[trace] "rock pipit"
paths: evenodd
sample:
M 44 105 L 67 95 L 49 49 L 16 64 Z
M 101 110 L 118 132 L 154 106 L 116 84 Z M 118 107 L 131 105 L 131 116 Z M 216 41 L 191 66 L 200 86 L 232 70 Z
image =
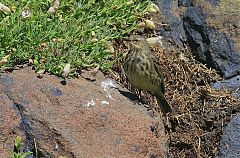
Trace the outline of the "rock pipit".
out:
M 157 58 L 151 50 L 149 45 L 145 38 L 139 35 L 132 35 L 126 40 L 130 41 L 130 49 L 126 57 L 124 64 L 124 70 L 128 79 L 133 86 L 134 87 L 138 89 L 147 91 L 151 94 L 155 96 L 160 107 L 162 112 L 165 113 L 171 112 L 172 110 L 170 106 L 166 100 L 164 96 L 165 90 L 163 76 L 161 72 L 160 65 Z

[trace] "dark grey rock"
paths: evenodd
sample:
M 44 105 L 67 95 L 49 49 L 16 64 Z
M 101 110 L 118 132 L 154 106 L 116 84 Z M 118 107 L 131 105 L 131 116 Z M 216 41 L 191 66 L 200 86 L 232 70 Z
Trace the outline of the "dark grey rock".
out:
M 234 47 L 234 43 L 229 36 L 224 33 L 220 33 L 219 31 L 209 27 L 205 22 L 207 14 L 200 9 L 193 7 L 189 7 L 185 13 L 183 17 L 183 21 L 184 27 L 189 45 L 189 46 L 197 59 L 210 67 L 216 68 L 218 70 L 224 75 L 224 78 L 230 78 L 235 76 L 239 74 L 240 66 L 240 57 L 236 51 Z
M 240 98 L 240 75 L 239 75 L 237 76 L 236 76 L 230 79 L 226 80 L 219 81 L 215 83 L 212 83 L 211 86 L 212 88 L 217 89 L 229 89 L 233 91 L 234 91 L 234 94 L 237 95 L 235 96 Z
M 0 75 L 0 83 L 8 85 L 11 85 L 13 82 L 13 78 L 10 76 L 5 75 L 1 74 Z
M 183 6 L 184 7 L 188 7 L 193 6 L 194 3 L 193 0 L 178 0 L 178 5 L 179 7 Z
M 170 26 L 166 27 L 160 27 L 158 31 L 159 34 L 165 38 L 162 39 L 171 39 L 176 48 L 183 48 L 187 45 L 191 49 L 197 60 L 198 60 L 210 67 L 217 69 L 224 77 L 226 79 L 233 77 L 240 74 L 240 50 L 235 50 L 235 44 L 231 37 L 224 33 L 219 30 L 213 28 L 206 23 L 206 17 L 210 16 L 208 12 L 204 12 L 199 6 L 196 6 L 195 1 L 183 0 L 173 1 L 175 0 L 155 0 L 154 2 L 160 7 L 161 15 L 165 21 Z M 211 5 L 216 6 L 219 2 L 219 0 L 206 0 L 206 4 L 208 1 Z M 185 7 L 186 11 L 181 12 L 181 7 Z
M 210 4 L 213 4 L 211 5 L 215 6 L 220 3 L 218 2 L 221 0 L 209 0 Z
M 171 11 L 175 2 L 171 0 L 162 0 L 160 1 L 158 0 L 153 1 L 160 7 L 161 15 L 162 16 L 163 16 L 165 23 L 170 25 L 164 26 L 166 27 L 161 27 L 157 30 L 158 34 L 162 36 L 166 39 L 170 38 L 174 44 L 181 46 L 183 46 L 182 39 L 186 39 L 185 32 L 183 27 L 183 23 L 182 19 L 177 16 L 174 16 Z
M 240 157 L 240 114 L 239 114 L 233 118 L 225 128 L 223 134 L 220 144 L 220 151 L 219 158 L 236 158 Z
M 52 88 L 51 89 L 52 95 L 55 96 L 61 96 L 62 95 L 62 91 L 59 89 L 55 87 L 54 87 Z
M 212 83 L 212 87 L 215 89 L 221 89 L 225 88 L 233 90 L 236 90 L 240 88 L 240 75 L 239 75 L 237 76 L 236 76 L 230 79 L 226 80 L 219 81 L 215 83 Z

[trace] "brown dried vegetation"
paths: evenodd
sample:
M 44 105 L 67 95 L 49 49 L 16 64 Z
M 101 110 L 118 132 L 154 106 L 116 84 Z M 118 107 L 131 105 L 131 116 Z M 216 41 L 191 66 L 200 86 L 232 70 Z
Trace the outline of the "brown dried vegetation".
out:
M 231 95 L 231 92 L 224 90 L 212 90 L 209 84 L 218 80 L 222 80 L 216 71 L 208 68 L 206 66 L 195 60 L 189 51 L 175 51 L 165 50 L 155 46 L 154 51 L 159 58 L 165 78 L 166 92 L 165 96 L 173 108 L 173 112 L 167 116 L 162 116 L 165 126 L 165 130 L 169 138 L 169 151 L 170 157 L 177 157 L 175 158 L 184 157 L 215 157 L 218 153 L 219 142 L 223 131 L 223 128 L 240 109 L 239 101 Z M 115 78 L 124 85 L 130 89 L 131 89 L 130 85 L 127 82 L 123 72 L 121 70 L 121 63 L 119 62 L 115 67 L 115 72 L 118 72 L 119 76 L 115 74 Z M 155 107 L 157 107 L 153 99 L 146 93 L 140 93 L 144 100 Z M 126 51 L 126 47 L 120 46 L 120 52 Z
M 239 103 L 236 98 L 232 97 L 230 92 L 226 90 L 217 90 L 211 89 L 209 83 L 222 79 L 215 70 L 208 69 L 206 66 L 195 60 L 191 54 L 188 51 L 179 53 L 175 51 L 169 52 L 160 50 L 156 48 L 156 52 L 159 53 L 160 60 L 162 64 L 163 70 L 165 72 L 166 86 L 166 96 L 173 107 L 174 111 L 166 118 L 165 125 L 166 130 L 169 135 L 169 144 L 171 157 L 215 157 L 218 153 L 219 141 L 222 134 L 223 128 L 230 120 L 237 111 L 239 111 Z

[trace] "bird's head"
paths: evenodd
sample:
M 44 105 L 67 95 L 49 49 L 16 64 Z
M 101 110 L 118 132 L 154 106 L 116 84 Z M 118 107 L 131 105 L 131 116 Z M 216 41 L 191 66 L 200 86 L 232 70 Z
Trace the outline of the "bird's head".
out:
M 130 48 L 140 49 L 145 46 L 148 46 L 148 43 L 144 37 L 139 35 L 131 35 L 130 37 L 126 38 L 123 39 L 130 42 Z
M 128 38 L 130 42 L 131 41 L 142 41 L 146 39 L 142 36 L 138 35 L 132 35 Z

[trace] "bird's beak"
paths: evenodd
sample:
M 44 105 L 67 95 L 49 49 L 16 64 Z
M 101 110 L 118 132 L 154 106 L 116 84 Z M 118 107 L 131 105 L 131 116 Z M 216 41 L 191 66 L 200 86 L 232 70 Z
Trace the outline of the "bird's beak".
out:
M 129 37 L 123 37 L 122 40 L 126 41 L 130 41 Z

